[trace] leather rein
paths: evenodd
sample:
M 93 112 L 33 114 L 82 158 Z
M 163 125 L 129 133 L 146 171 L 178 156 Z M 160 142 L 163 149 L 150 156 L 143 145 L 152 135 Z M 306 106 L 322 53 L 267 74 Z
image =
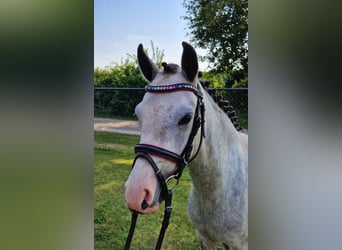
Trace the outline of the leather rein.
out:
M 186 145 L 180 155 L 163 148 L 147 144 L 137 144 L 135 147 L 136 156 L 132 165 L 133 168 L 137 159 L 140 158 L 144 158 L 150 165 L 153 169 L 159 182 L 161 189 L 160 198 L 165 200 L 165 205 L 164 216 L 157 243 L 155 249 L 160 250 L 165 234 L 166 230 L 169 224 L 169 220 L 171 216 L 172 209 L 171 205 L 172 201 L 172 194 L 178 184 L 180 178 L 186 165 L 188 165 L 198 154 L 202 143 L 202 139 L 205 137 L 204 128 L 204 114 L 205 110 L 203 100 L 203 95 L 198 86 L 196 87 L 188 83 L 179 83 L 175 84 L 162 86 L 146 86 L 145 89 L 148 92 L 158 94 L 168 93 L 178 91 L 189 91 L 194 93 L 197 97 L 197 104 L 192 128 Z M 150 155 L 155 155 L 165 159 L 176 163 L 177 169 L 170 177 L 165 178 L 160 170 Z M 138 211 L 132 211 L 131 225 L 124 249 L 128 250 L 132 240 L 138 215 Z M 200 127 L 201 129 L 201 133 L 200 142 L 196 152 L 191 158 L 191 154 L 193 149 L 193 141 Z M 168 182 L 172 179 L 176 179 L 176 185 L 168 190 Z M 146 209 L 148 205 L 145 199 L 142 204 L 142 209 Z

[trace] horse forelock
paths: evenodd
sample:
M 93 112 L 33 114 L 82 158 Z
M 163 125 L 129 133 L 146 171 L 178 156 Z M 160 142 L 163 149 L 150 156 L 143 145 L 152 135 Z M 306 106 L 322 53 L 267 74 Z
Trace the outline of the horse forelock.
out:
M 163 62 L 162 65 L 164 69 L 164 71 L 162 72 L 170 74 L 176 73 L 180 71 L 180 66 L 176 64 Z
M 176 64 L 168 63 L 170 64 L 164 63 L 163 62 L 163 66 L 164 70 L 159 71 L 156 75 L 152 82 L 150 82 L 151 87 L 152 86 L 159 86 L 175 84 L 180 83 L 187 83 L 196 85 L 194 84 L 196 83 L 189 82 L 185 75 L 184 74 L 181 67 Z M 165 96 L 167 95 L 162 95 Z

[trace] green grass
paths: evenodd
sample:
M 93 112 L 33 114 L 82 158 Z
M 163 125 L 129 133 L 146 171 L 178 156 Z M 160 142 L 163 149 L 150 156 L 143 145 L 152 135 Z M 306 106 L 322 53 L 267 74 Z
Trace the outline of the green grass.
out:
M 128 177 L 134 157 L 134 145 L 139 142 L 139 136 L 126 135 L 103 132 L 94 132 L 94 139 L 94 211 L 94 249 L 123 249 L 127 237 L 130 224 L 131 215 L 125 203 L 124 194 L 124 184 Z M 173 212 L 170 220 L 170 224 L 165 236 L 162 249 L 199 249 L 194 227 L 190 223 L 186 210 L 188 196 L 191 183 L 188 171 L 185 170 L 179 185 L 173 195 Z M 148 215 L 139 215 L 136 230 L 132 242 L 131 249 L 153 249 L 157 240 L 163 216 L 164 202 L 158 212 Z

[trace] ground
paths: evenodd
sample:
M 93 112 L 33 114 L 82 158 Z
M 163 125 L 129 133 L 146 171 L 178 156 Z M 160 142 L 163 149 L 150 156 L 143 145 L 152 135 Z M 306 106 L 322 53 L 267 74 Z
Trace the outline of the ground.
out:
M 102 131 L 120 133 L 125 134 L 140 135 L 139 129 L 139 125 L 137 121 L 131 121 L 114 119 L 104 118 L 94 118 L 94 130 L 97 131 Z

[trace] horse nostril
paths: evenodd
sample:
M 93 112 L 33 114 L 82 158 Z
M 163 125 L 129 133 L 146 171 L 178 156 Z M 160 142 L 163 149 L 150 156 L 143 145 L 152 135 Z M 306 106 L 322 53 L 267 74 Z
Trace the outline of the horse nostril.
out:
M 144 199 L 141 205 L 141 207 L 144 211 L 148 206 L 148 204 L 146 200 Z
M 145 195 L 143 200 L 141 204 L 141 208 L 144 210 L 149 207 L 149 203 L 147 202 L 152 202 L 149 200 L 153 197 L 151 197 L 151 192 L 149 190 L 145 189 Z

